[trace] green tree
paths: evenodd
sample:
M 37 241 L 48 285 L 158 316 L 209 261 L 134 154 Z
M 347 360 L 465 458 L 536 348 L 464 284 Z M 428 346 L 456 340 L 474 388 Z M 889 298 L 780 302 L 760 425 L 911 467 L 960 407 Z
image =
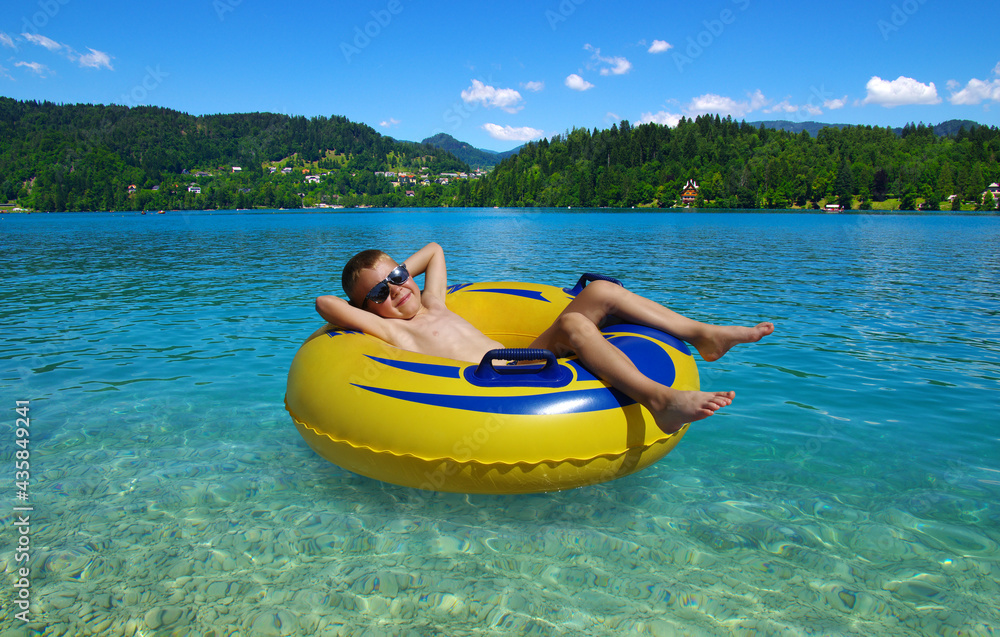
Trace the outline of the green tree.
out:
M 997 209 L 997 204 L 993 195 L 990 191 L 987 191 L 984 196 L 981 204 L 979 208 L 985 211 L 992 211 Z
M 939 172 L 936 184 L 936 192 L 948 196 L 955 193 L 952 168 L 950 163 L 945 163 Z

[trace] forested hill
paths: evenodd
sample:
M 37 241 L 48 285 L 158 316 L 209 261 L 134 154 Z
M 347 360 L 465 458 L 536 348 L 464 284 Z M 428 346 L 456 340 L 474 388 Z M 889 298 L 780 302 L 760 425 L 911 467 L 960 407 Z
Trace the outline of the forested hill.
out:
M 825 127 L 815 133 L 785 131 L 707 115 L 681 120 L 675 128 L 653 123 L 633 126 L 626 120 L 604 130 L 580 128 L 523 146 L 484 177 L 452 154 L 428 143 L 400 142 L 342 117 L 295 117 L 265 113 L 195 116 L 164 108 L 56 104 L 0 98 L 0 203 L 48 211 L 337 206 L 475 206 L 612 207 L 693 205 L 697 207 L 754 208 L 820 207 L 833 202 L 848 208 L 995 208 L 992 196 L 983 197 L 989 183 L 1000 180 L 1000 130 L 951 122 L 941 128 L 910 124 L 899 129 L 864 126 Z M 687 180 L 695 180 L 700 188 L 687 200 L 681 199 Z
M 445 133 L 440 133 L 425 139 L 421 142 L 450 152 L 473 168 L 479 167 L 484 168 L 494 166 L 507 157 L 515 154 L 519 151 L 520 147 L 510 151 L 500 152 L 478 149 L 465 142 L 460 141 Z
M 459 199 L 468 205 L 531 206 L 670 206 L 678 204 L 687 179 L 695 179 L 699 185 L 696 207 L 759 208 L 815 207 L 822 203 L 840 202 L 846 208 L 867 208 L 891 198 L 894 208 L 912 209 L 921 202 L 932 208 L 966 204 L 965 210 L 980 204 L 987 185 L 1000 179 L 1000 131 L 995 127 L 960 128 L 954 135 L 941 136 L 923 124 L 905 126 L 898 134 L 894 129 L 866 126 L 826 127 L 813 136 L 806 131 L 794 133 L 708 115 L 683 120 L 674 128 L 652 123 L 633 127 L 626 120 L 605 130 L 578 128 L 548 140 L 529 143 L 516 155 L 497 165 L 488 179 L 472 185 L 467 197 Z
M 195 116 L 164 108 L 87 105 L 67 105 L 0 98 L 0 204 L 16 199 L 24 205 L 43 210 L 106 210 L 138 207 L 128 198 L 130 186 L 156 193 L 163 207 L 184 207 L 183 194 L 175 202 L 159 192 L 162 184 L 187 193 L 187 176 L 205 171 L 232 175 L 234 166 L 240 169 L 239 180 L 223 179 L 205 187 L 223 199 L 206 198 L 191 205 L 233 207 L 240 192 L 247 196 L 266 189 L 259 182 L 268 178 L 267 166 L 288 167 L 305 170 L 328 170 L 344 194 L 392 190 L 387 181 L 373 185 L 349 183 L 361 174 L 370 181 L 377 171 L 416 171 L 428 165 L 436 172 L 469 170 L 467 165 L 446 151 L 427 145 L 392 140 L 367 126 L 339 117 L 296 117 L 267 113 Z M 273 181 L 266 201 L 245 197 L 247 205 L 300 206 L 299 185 Z

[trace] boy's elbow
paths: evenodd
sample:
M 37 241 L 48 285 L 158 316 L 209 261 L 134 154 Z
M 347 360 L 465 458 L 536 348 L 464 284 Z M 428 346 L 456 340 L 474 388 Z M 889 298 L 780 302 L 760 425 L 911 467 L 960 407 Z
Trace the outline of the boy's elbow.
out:
M 320 316 L 328 321 L 330 321 L 333 315 L 333 311 L 337 300 L 336 297 L 328 296 L 318 296 L 315 301 L 315 307 L 316 311 Z

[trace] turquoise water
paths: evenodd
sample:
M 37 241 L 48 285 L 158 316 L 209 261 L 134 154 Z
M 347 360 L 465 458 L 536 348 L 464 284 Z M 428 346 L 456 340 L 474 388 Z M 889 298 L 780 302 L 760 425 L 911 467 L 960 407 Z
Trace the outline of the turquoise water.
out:
M 428 635 L 992 635 L 1000 631 L 1000 315 L 1000 217 L 970 216 L 542 212 L 502 210 L 314 213 L 0 214 L 0 384 L 4 433 L 0 555 L 3 634 Z M 631 288 L 696 319 L 720 323 L 776 322 L 776 334 L 700 367 L 703 388 L 737 390 L 735 404 L 693 427 L 675 451 L 647 471 L 613 482 L 561 493 L 511 497 L 425 493 L 375 482 L 331 466 L 305 446 L 283 408 L 285 376 L 298 344 L 321 323 L 311 307 L 316 294 L 339 291 L 340 266 L 358 248 L 381 247 L 401 258 L 433 239 L 448 253 L 449 281 L 519 280 L 570 285 L 585 270 L 618 276 Z M 30 400 L 30 622 L 15 620 L 18 532 L 14 476 L 16 400 Z

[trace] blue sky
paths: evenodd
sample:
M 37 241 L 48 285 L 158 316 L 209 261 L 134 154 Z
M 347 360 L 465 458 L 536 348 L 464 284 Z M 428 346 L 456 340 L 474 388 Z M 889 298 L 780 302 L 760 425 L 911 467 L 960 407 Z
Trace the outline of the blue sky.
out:
M 950 119 L 971 119 L 987 125 L 1000 125 L 1000 50 L 994 2 L 910 0 L 797 3 L 757 0 L 717 0 L 683 3 L 622 0 L 542 0 L 538 2 L 450 3 L 422 0 L 321 1 L 276 3 L 257 0 L 183 0 L 168 2 L 60 0 L 7 0 L 0 24 L 0 96 L 60 102 L 164 106 L 194 114 L 266 111 L 296 115 L 342 115 L 399 139 L 419 141 L 441 131 L 481 148 L 504 150 L 576 127 L 606 128 L 618 121 L 675 123 L 679 117 L 712 112 L 750 121 L 775 119 L 897 126 L 910 122 L 938 123 Z

